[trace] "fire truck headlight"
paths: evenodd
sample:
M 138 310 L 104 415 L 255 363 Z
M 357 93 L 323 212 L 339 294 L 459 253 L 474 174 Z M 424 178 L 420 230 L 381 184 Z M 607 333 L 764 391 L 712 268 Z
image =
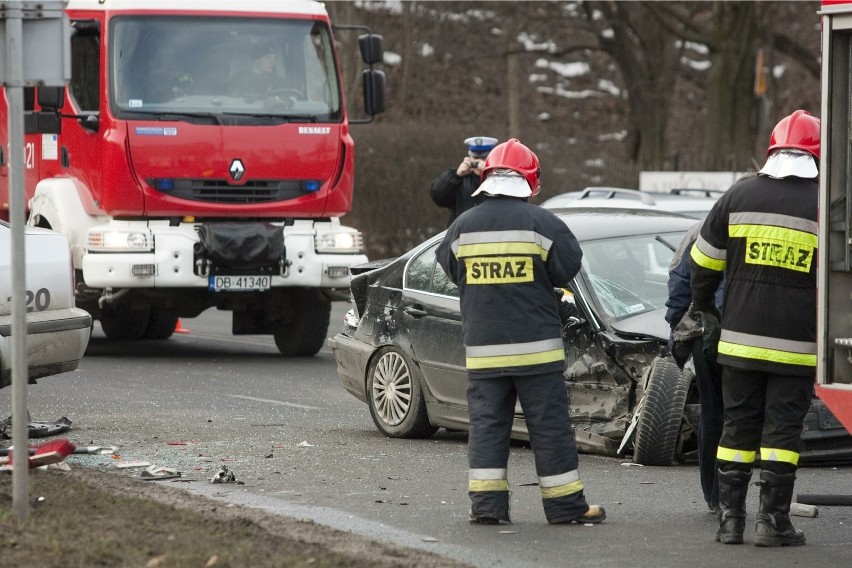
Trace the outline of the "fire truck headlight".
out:
M 318 231 L 315 238 L 315 248 L 317 253 L 338 254 L 360 254 L 363 250 L 363 239 L 361 233 L 357 230 L 346 228 L 338 228 L 331 231 Z
M 101 229 L 96 228 L 89 230 L 87 245 L 88 252 L 150 252 L 152 249 L 152 237 L 147 231 L 131 230 Z

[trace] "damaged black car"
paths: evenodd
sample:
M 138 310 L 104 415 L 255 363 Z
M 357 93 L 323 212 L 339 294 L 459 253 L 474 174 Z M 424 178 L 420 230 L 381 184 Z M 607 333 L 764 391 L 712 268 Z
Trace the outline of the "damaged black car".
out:
M 645 465 L 664 465 L 696 459 L 699 404 L 691 363 L 681 372 L 666 349 L 669 329 L 664 319 L 669 264 L 680 241 L 695 219 L 676 214 L 645 210 L 573 208 L 553 211 L 572 229 L 584 252 L 582 267 L 562 298 L 574 304 L 576 314 L 565 322 L 564 344 L 566 355 L 565 381 L 569 396 L 572 421 L 579 451 L 610 456 L 631 456 L 633 462 Z M 457 289 L 435 260 L 435 250 L 444 236 L 440 233 L 398 258 L 354 267 L 351 285 L 353 307 L 346 315 L 342 332 L 329 340 L 344 388 L 367 405 L 377 430 L 392 438 L 428 438 L 441 427 L 451 430 L 468 430 L 465 358 Z M 806 421 L 802 463 L 852 458 L 852 438 L 817 398 Z M 513 424 L 513 439 L 529 439 L 520 405 Z

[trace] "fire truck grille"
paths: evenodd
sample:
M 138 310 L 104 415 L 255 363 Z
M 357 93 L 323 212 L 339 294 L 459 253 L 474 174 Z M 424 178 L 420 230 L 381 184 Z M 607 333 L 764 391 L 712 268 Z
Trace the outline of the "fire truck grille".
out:
M 243 204 L 283 201 L 299 197 L 308 194 L 303 180 L 251 180 L 240 186 L 230 185 L 226 179 L 170 179 L 150 178 L 145 181 L 153 188 L 165 194 L 188 200 L 221 203 L 245 203 Z

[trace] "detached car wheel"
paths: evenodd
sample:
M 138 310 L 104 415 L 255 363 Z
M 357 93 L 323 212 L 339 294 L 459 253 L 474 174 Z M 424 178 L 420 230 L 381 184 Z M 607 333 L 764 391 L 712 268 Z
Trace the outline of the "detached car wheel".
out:
M 638 420 L 634 448 L 633 463 L 655 466 L 669 466 L 675 461 L 687 397 L 692 379 L 691 373 L 682 372 L 671 357 L 658 357 L 652 362 L 645 395 L 645 401 Z
M 379 430 L 387 436 L 395 438 L 426 438 L 438 431 L 429 421 L 421 387 L 421 374 L 401 351 L 393 347 L 384 347 L 377 354 L 369 366 L 366 384 L 368 403 L 373 421 Z

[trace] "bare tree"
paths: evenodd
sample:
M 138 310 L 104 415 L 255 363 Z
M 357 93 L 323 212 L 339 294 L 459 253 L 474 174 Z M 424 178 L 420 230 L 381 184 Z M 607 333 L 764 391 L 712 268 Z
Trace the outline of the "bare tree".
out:
M 704 138 L 705 167 L 710 170 L 742 170 L 754 164 L 753 149 L 763 145 L 754 143 L 756 136 L 762 134 L 758 128 L 757 111 L 761 100 L 755 92 L 755 74 L 758 55 L 761 47 L 772 47 L 794 58 L 813 74 L 817 73 L 817 58 L 814 52 L 787 34 L 789 19 L 781 26 L 772 26 L 772 14 L 786 8 L 785 4 L 798 4 L 795 10 L 812 10 L 815 3 L 731 1 L 727 2 L 643 3 L 665 26 L 684 40 L 702 44 L 707 47 L 711 64 L 705 87 L 706 106 Z
M 679 72 L 680 49 L 676 45 L 676 36 L 642 3 L 608 1 L 583 3 L 586 24 L 595 29 L 599 48 L 608 54 L 618 65 L 627 94 L 629 109 L 626 143 L 628 155 L 640 169 L 661 170 L 668 154 L 666 135 L 675 81 Z

